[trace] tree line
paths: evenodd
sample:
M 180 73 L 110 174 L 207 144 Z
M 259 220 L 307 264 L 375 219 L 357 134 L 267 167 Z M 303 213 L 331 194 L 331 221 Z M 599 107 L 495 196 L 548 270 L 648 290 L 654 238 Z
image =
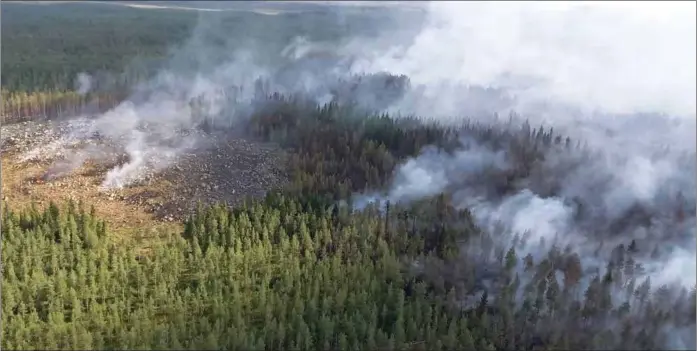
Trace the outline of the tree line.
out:
M 23 92 L 10 92 L 2 89 L 2 124 L 8 124 L 30 120 L 55 119 L 77 116 L 86 113 L 97 113 L 106 111 L 116 106 L 123 98 L 115 94 L 102 93 L 80 94 L 74 91 L 60 91 L 52 90 L 29 93 Z

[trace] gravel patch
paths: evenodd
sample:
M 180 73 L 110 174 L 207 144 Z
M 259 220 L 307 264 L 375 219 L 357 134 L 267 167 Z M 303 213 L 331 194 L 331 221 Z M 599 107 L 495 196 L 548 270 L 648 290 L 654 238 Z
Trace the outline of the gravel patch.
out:
M 245 138 L 206 134 L 199 130 L 182 131 L 182 133 L 195 133 L 198 138 L 205 141 L 202 146 L 177 155 L 165 168 L 158 166 L 158 158 L 156 154 L 146 163 L 137 180 L 120 189 L 103 189 L 100 185 L 109 170 L 126 163 L 128 159 L 119 140 L 107 140 L 97 135 L 88 135 L 90 119 L 83 118 L 70 120 L 56 121 L 25 122 L 3 126 L 0 131 L 0 150 L 4 163 L 12 163 L 10 168 L 17 184 L 6 184 L 23 189 L 19 194 L 31 195 L 33 187 L 46 187 L 57 193 L 62 189 L 84 189 L 94 193 L 94 201 L 116 201 L 151 214 L 156 219 L 171 221 L 182 219 L 192 212 L 198 204 L 226 203 L 232 205 L 238 204 L 248 197 L 255 198 L 263 197 L 267 191 L 282 186 L 286 181 L 284 153 L 278 146 Z

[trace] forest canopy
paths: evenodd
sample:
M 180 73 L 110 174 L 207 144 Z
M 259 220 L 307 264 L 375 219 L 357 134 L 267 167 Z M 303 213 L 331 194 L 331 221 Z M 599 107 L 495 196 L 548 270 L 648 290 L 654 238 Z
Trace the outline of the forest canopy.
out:
M 385 192 L 405 163 L 429 152 L 448 158 L 475 143 L 506 155 L 513 168 L 483 170 L 472 183 L 498 199 L 515 194 L 523 187 L 537 187 L 549 197 L 559 196 L 559 185 L 553 181 L 527 184 L 531 177 L 544 172 L 545 160 L 570 154 L 582 161 L 593 157 L 579 141 L 543 126 L 517 125 L 491 126 L 464 119 L 457 127 L 428 121 L 428 115 L 410 118 L 367 112 L 339 99 L 322 105 L 276 92 L 264 91 L 256 97 L 261 106 L 240 123 L 246 136 L 283 147 L 290 181 L 260 198 L 249 198 L 240 206 L 200 204 L 177 229 L 163 233 L 165 239 L 146 243 L 116 242 L 103 213 L 97 213 L 89 203 L 64 202 L 22 207 L 7 201 L 2 202 L 2 347 L 8 349 L 322 349 L 452 350 L 657 349 L 684 347 L 676 339 L 694 340 L 695 288 L 653 284 L 640 260 L 652 254 L 654 242 L 617 239 L 614 235 L 643 218 L 641 207 L 599 229 L 594 238 L 611 257 L 584 257 L 571 246 L 540 243 L 539 255 L 525 254 L 524 232 L 512 238 L 478 223 L 472 206 L 463 206 L 462 195 L 448 188 L 412 201 L 357 204 L 358 195 Z M 4 121 L 66 118 L 85 111 L 105 112 L 128 96 L 123 90 L 97 89 L 84 95 L 75 90 L 75 77 L 82 72 L 119 76 L 124 88 L 146 79 L 191 33 L 197 19 L 195 12 L 173 11 L 150 12 L 129 7 L 92 4 L 53 6 L 3 4 L 2 77 Z M 329 28 L 316 36 L 336 37 L 341 34 L 330 15 L 312 12 L 304 21 L 296 13 L 277 17 L 235 13 L 224 22 L 231 28 L 267 28 L 260 36 L 282 47 L 297 33 L 315 33 L 318 26 Z M 407 76 L 376 75 L 359 78 L 391 83 L 397 95 L 410 84 Z M 575 215 L 582 220 L 594 220 L 592 211 L 583 212 L 581 203 Z M 340 82 L 336 90 L 350 92 L 355 82 Z M 197 127 L 223 133 L 230 131 L 203 123 Z M 386 88 L 384 101 L 395 98 Z M 568 167 L 584 167 L 581 161 Z

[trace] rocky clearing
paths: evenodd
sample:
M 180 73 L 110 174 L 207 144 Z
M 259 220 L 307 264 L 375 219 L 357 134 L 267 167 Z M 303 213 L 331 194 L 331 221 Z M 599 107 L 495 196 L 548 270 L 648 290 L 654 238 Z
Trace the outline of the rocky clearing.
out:
M 97 140 L 81 141 L 66 139 L 66 135 L 75 130 L 77 120 L 72 121 L 30 122 L 2 126 L 0 148 L 2 156 L 2 199 L 15 208 L 35 202 L 42 206 L 52 201 L 59 202 L 66 199 L 81 200 L 88 206 L 93 205 L 98 213 L 102 215 L 117 232 L 131 232 L 133 228 L 145 227 L 152 228 L 178 226 L 177 222 L 187 216 L 196 207 L 198 202 L 205 204 L 220 202 L 239 204 L 246 197 L 261 197 L 266 191 L 282 184 L 286 178 L 283 166 L 283 154 L 280 149 L 274 146 L 240 138 L 227 138 L 206 136 L 211 145 L 182 155 L 172 165 L 161 171 L 154 172 L 135 184 L 119 189 L 103 189 L 101 185 L 108 170 L 126 161 L 113 141 Z M 58 171 L 69 159 L 70 150 L 81 150 L 97 145 L 103 150 L 105 145 L 111 152 L 96 159 L 90 158 L 80 167 L 69 173 Z

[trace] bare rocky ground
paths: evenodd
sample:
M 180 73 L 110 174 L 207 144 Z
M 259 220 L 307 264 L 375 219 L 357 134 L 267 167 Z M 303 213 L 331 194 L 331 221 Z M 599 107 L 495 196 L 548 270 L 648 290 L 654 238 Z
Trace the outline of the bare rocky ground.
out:
M 1 126 L 0 151 L 2 155 L 2 197 L 14 207 L 34 203 L 44 205 L 51 201 L 59 201 L 68 199 L 81 200 L 94 207 L 113 227 L 126 228 L 143 226 L 153 222 L 174 222 L 187 216 L 199 203 L 206 204 L 221 202 L 237 205 L 247 197 L 261 197 L 269 190 L 282 185 L 286 178 L 282 151 L 278 147 L 246 139 L 205 135 L 210 146 L 180 155 L 171 166 L 157 172 L 152 172 L 136 183 L 120 189 L 103 189 L 101 185 L 108 170 L 128 160 L 113 140 L 70 140 L 65 137 L 78 128 L 79 120 L 72 121 L 30 122 Z M 88 158 L 82 166 L 69 172 L 60 170 L 76 152 L 89 147 L 102 149 L 101 158 Z

